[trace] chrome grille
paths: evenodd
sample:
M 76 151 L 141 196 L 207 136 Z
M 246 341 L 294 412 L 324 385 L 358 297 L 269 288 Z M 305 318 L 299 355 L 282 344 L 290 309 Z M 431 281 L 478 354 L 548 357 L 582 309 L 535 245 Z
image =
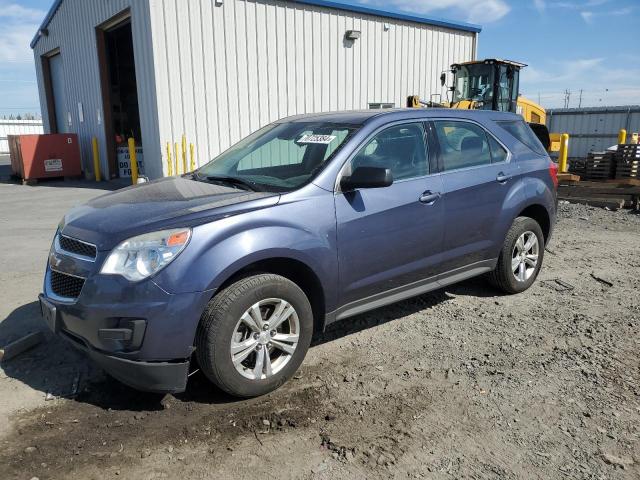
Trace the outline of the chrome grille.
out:
M 61 249 L 67 252 L 77 255 L 89 258 L 95 260 L 97 253 L 96 246 L 62 235 L 59 235 L 59 244 Z
M 52 292 L 60 297 L 76 299 L 79 296 L 84 284 L 85 279 L 73 276 L 52 270 L 50 271 L 50 283 Z

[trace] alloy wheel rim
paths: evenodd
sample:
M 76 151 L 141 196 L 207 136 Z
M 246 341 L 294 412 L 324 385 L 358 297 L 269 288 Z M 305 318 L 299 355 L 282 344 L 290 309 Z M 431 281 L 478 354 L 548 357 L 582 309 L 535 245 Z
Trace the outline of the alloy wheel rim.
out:
M 511 268 L 514 276 L 517 281 L 522 282 L 529 280 L 537 268 L 539 255 L 539 242 L 537 237 L 533 231 L 526 231 L 518 238 L 513 248 Z
M 230 353 L 232 362 L 237 371 L 243 376 L 251 380 L 263 380 L 277 374 L 288 364 L 296 350 L 299 339 L 300 329 L 300 323 L 298 315 L 294 307 L 284 299 L 276 298 L 269 298 L 257 302 L 247 309 L 236 324 L 230 344 Z

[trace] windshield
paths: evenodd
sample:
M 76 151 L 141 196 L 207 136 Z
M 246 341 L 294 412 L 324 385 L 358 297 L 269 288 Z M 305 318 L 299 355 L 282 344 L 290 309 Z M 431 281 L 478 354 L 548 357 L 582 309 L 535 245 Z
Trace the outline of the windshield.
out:
M 225 182 L 241 188 L 270 191 L 288 191 L 296 189 L 309 182 L 324 166 L 346 142 L 349 137 L 357 130 L 358 126 L 320 122 L 287 122 L 268 125 L 247 137 L 196 171 L 195 175 L 198 180 Z
M 493 100 L 493 76 L 494 69 L 492 65 L 486 64 L 477 64 L 473 65 L 462 65 L 457 67 L 455 76 L 456 80 L 453 97 L 453 102 L 456 103 L 465 100 L 478 102 L 477 108 L 482 109 L 491 109 Z

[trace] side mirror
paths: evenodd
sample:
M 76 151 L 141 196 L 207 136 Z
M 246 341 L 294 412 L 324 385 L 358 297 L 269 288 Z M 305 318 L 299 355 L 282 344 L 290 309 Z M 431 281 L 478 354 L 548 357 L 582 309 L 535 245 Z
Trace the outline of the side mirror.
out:
M 440 80 L 441 86 L 444 86 L 446 82 L 446 73 L 444 72 L 442 72 L 440 76 Z
M 340 182 L 341 191 L 346 192 L 362 188 L 378 188 L 387 187 L 393 184 L 393 174 L 389 168 L 360 166 L 356 168 L 353 172 L 351 176 L 343 177 Z

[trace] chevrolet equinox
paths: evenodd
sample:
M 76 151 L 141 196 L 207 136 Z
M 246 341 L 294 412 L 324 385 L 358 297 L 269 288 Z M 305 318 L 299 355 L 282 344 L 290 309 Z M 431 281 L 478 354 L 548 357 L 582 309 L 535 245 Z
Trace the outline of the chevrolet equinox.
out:
M 506 293 L 515 294 L 528 289 L 537 278 L 556 217 L 557 168 L 529 126 L 518 115 L 498 112 L 437 109 L 400 109 L 311 114 L 284 119 L 258 130 L 194 172 L 134 186 L 101 196 L 68 212 L 59 224 L 49 255 L 40 302 L 44 319 L 51 329 L 81 349 L 115 378 L 142 391 L 179 392 L 185 389 L 192 360 L 215 385 L 232 395 L 248 398 L 272 391 L 293 376 L 305 357 L 314 332 L 342 319 L 479 275 Z

